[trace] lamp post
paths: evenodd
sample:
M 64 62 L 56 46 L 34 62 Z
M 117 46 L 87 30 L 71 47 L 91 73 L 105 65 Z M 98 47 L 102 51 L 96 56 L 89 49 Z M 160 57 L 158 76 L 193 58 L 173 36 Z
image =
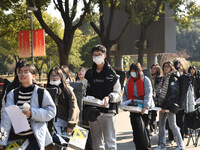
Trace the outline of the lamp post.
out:
M 31 35 L 31 53 L 32 63 L 34 66 L 34 62 L 33 51 L 33 32 L 32 34 L 33 28 L 33 17 L 28 14 L 28 11 L 32 11 L 33 12 L 38 10 L 38 8 L 32 7 L 27 7 L 26 10 L 27 15 L 30 19 L 31 29 L 30 27 Z

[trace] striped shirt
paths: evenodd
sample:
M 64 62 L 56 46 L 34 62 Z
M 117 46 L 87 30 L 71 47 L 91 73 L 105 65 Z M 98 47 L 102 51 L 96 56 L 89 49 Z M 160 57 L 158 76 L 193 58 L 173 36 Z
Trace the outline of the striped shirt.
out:
M 18 107 L 23 110 L 22 106 L 24 103 L 28 103 L 30 106 L 30 100 L 32 96 L 33 91 L 35 86 L 33 83 L 30 87 L 25 88 L 21 86 L 19 90 L 19 92 L 17 104 Z M 26 131 L 24 131 L 18 134 L 18 135 L 23 136 L 24 136 L 28 135 L 33 134 L 32 128 Z M 30 119 L 32 118 L 27 118 L 28 120 L 28 122 L 31 128 L 31 124 Z

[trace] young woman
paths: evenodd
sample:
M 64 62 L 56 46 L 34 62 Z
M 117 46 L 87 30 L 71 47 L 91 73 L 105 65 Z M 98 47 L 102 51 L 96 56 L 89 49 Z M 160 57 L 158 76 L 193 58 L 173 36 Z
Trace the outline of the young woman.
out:
M 143 107 L 141 113 L 135 113 L 131 112 L 130 114 L 130 118 L 133 131 L 134 141 L 137 150 L 145 150 L 150 149 L 150 141 L 148 132 L 147 128 L 149 121 L 149 117 L 145 112 L 147 109 L 151 107 L 153 102 L 152 95 L 152 87 L 151 82 L 149 78 L 143 75 L 141 66 L 138 62 L 137 64 L 131 64 L 129 72 L 130 72 L 130 76 L 124 88 L 123 101 L 131 100 L 133 105 L 137 102 L 136 101 L 141 104 L 142 104 Z
M 50 134 L 48 130 L 46 122 L 50 120 L 55 117 L 56 112 L 56 108 L 54 103 L 48 91 L 44 90 L 43 98 L 41 107 L 39 106 L 38 95 L 38 86 L 33 84 L 33 79 L 34 79 L 36 75 L 36 71 L 35 67 L 31 65 L 27 62 L 20 66 L 19 69 L 18 75 L 21 86 L 19 87 L 19 91 L 18 100 L 16 104 L 19 108 L 23 108 L 22 105 L 27 102 L 30 106 L 30 110 L 28 111 L 23 111 L 23 112 L 26 116 L 30 125 L 30 130 L 22 132 L 18 134 L 20 140 L 21 139 L 29 139 L 29 144 L 26 150 L 37 150 L 44 149 L 45 146 L 50 144 L 53 142 Z M 11 122 L 6 112 L 7 111 L 4 111 L 2 120 L 1 125 L 8 134 L 10 133 L 11 129 Z M 14 93 L 13 89 L 12 91 L 8 93 L 7 97 L 7 101 L 5 105 L 5 108 L 15 104 Z M 4 147 L 7 143 L 8 138 L 7 136 L 4 142 L 0 141 L 0 145 L 4 145 Z M 3 147 L 1 146 L 0 146 L 1 149 Z
M 195 99 L 198 99 L 200 96 L 200 92 L 199 91 L 200 87 L 199 82 L 199 77 L 198 72 L 195 66 L 190 66 L 188 69 L 188 73 L 190 77 L 192 80 L 192 84 L 194 89 L 195 95 Z
M 162 79 L 162 75 L 163 75 L 161 67 L 157 64 L 153 64 L 150 69 L 152 77 L 153 91 L 154 95 L 153 93 L 154 100 L 156 95 L 156 93 L 155 95 L 157 88 L 158 84 L 161 80 Z M 156 123 L 157 125 L 156 119 L 157 115 L 157 111 L 152 110 L 151 113 L 150 126 L 150 130 L 151 132 L 156 131 Z M 156 105 L 156 100 L 154 101 L 155 103 Z
M 185 149 L 183 141 L 178 127 L 176 123 L 176 114 L 174 114 L 178 112 L 178 105 L 176 104 L 178 100 L 179 96 L 179 82 L 177 77 L 175 73 L 176 71 L 172 63 L 173 62 L 168 61 L 164 63 L 162 68 L 164 73 L 163 79 L 161 81 L 158 86 L 158 89 L 161 89 L 159 90 L 157 90 L 157 95 L 159 103 L 162 109 L 161 110 L 159 113 L 159 145 L 153 150 L 166 150 L 166 140 L 165 129 L 166 119 L 168 118 L 169 125 L 173 133 L 177 140 L 176 140 L 178 147 L 177 146 L 176 150 L 183 150 Z M 166 110 L 168 110 L 171 112 L 166 112 Z
M 47 87 L 50 88 L 56 88 L 58 92 L 57 93 L 57 98 L 55 102 L 57 107 L 57 112 L 56 117 L 55 128 L 58 134 L 70 134 L 72 133 L 75 126 L 78 122 L 79 114 L 79 109 L 77 104 L 77 100 L 73 91 L 69 86 L 64 78 L 64 76 L 62 70 L 59 68 L 55 67 L 51 69 L 48 76 L 48 80 Z
M 72 82 L 72 80 L 70 76 L 70 72 L 69 68 L 65 65 L 64 65 L 60 67 L 62 68 L 61 69 L 63 73 L 64 77 L 64 78 L 68 83 Z
M 85 72 L 86 74 L 87 69 L 83 67 L 82 66 L 79 70 L 75 79 L 76 79 L 76 82 L 81 83 L 83 84 L 82 89 L 83 96 L 87 95 L 86 94 L 87 83 L 86 82 L 84 78 L 85 76 Z
M 184 104 L 186 96 L 186 95 L 181 94 L 183 95 L 180 95 L 179 104 L 178 102 L 179 108 L 179 110 L 177 114 L 176 115 L 176 121 L 177 125 L 180 129 L 180 134 L 181 132 L 182 139 L 184 139 L 184 120 L 185 116 L 184 111 Z M 183 66 L 180 61 L 176 60 L 175 62 L 174 60 L 174 67 L 176 68 L 177 72 L 179 75 L 179 87 L 182 94 L 183 93 L 187 93 L 187 91 L 181 91 L 182 90 L 186 88 L 182 88 L 183 86 L 188 87 L 185 85 L 187 85 L 189 81 L 186 79 L 188 79 L 185 73 L 185 68 L 184 70 Z M 174 136 L 171 129 L 169 128 L 169 124 L 167 120 L 168 137 L 169 141 L 172 145 L 172 141 L 174 141 Z
M 85 74 L 87 70 L 86 68 L 82 67 L 81 67 L 78 72 L 76 78 L 76 82 L 82 82 L 85 76 Z

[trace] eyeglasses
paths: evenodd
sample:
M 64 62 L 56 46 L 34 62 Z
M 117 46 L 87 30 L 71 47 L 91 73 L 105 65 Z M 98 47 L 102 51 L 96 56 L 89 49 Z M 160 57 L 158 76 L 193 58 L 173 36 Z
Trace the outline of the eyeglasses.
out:
M 165 65 L 164 68 L 169 68 L 171 66 Z
M 18 73 L 19 75 L 31 73 L 29 72 L 31 71 L 27 70 L 21 71 L 21 69 Z
M 92 55 L 92 57 L 100 57 L 104 55 L 102 54 L 98 54 L 100 55 Z
M 59 76 L 59 74 L 52 74 L 51 73 L 50 78 L 58 78 Z

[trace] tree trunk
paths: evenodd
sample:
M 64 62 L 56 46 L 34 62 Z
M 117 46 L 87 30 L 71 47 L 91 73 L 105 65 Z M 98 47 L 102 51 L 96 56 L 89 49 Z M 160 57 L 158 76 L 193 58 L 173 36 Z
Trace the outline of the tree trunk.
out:
M 106 47 L 107 53 L 106 61 L 107 60 L 111 65 L 111 54 L 110 56 L 112 44 L 110 41 L 105 41 L 105 43 L 101 43 Z
M 143 62 L 144 52 L 144 43 L 146 36 L 146 30 L 144 24 L 141 24 L 141 26 L 140 37 L 138 47 L 139 45 L 138 57 L 138 61 L 141 65 L 142 66 L 143 66 Z
M 39 77 L 39 82 L 41 82 L 41 74 L 43 73 L 39 72 L 38 71 Z
M 60 45 L 59 43 L 58 47 L 59 53 L 60 62 L 60 66 L 66 65 L 67 67 L 68 65 L 69 55 L 70 49 L 71 51 L 71 46 L 67 46 L 68 44 L 69 43 L 64 43 L 64 42 Z
M 59 53 L 60 62 L 60 66 L 64 65 L 68 66 L 69 56 L 70 51 L 72 46 L 73 40 L 73 36 L 75 35 L 71 32 L 70 34 L 66 32 L 65 31 L 64 39 L 60 42 L 58 42 L 60 43 L 56 45 L 58 45 Z

